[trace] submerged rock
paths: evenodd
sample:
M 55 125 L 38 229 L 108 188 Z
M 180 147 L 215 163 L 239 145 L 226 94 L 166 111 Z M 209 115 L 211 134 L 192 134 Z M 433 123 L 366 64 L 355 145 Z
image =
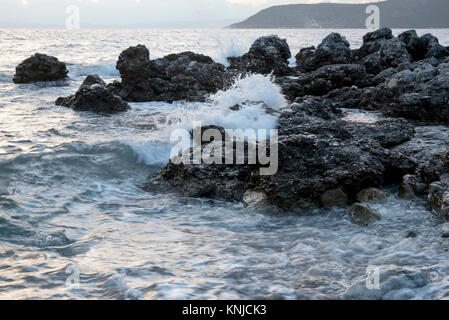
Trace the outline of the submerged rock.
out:
M 228 60 L 230 64 L 229 68 L 240 72 L 247 73 L 273 74 L 277 76 L 283 76 L 291 74 L 291 70 L 288 65 L 288 61 L 291 57 L 290 49 L 285 39 L 281 39 L 275 35 L 259 37 L 252 45 L 248 53 L 247 53 L 241 57 L 229 57 Z
M 441 228 L 440 235 L 441 237 L 446 239 L 449 238 L 449 223 L 445 223 Z
M 16 67 L 16 72 L 13 79 L 14 83 L 18 84 L 23 83 L 28 83 L 44 81 L 53 81 L 67 79 L 68 71 L 65 63 L 59 61 L 57 58 L 45 55 L 45 54 L 36 53 L 36 54 L 29 58 L 25 60 Z
M 373 269 L 374 274 L 367 274 L 356 281 L 345 293 L 344 299 L 357 300 L 404 300 L 413 299 L 418 297 L 418 292 L 422 288 L 426 287 L 431 281 L 431 270 L 422 270 L 392 265 L 378 266 Z
M 129 105 L 118 96 L 113 94 L 105 85 L 104 81 L 98 75 L 89 75 L 84 81 L 78 90 L 75 95 L 63 98 L 58 98 L 55 104 L 71 108 L 77 111 L 90 111 L 105 114 L 113 114 L 129 110 Z
M 382 216 L 377 212 L 369 206 L 365 204 L 355 203 L 348 210 L 348 216 L 351 221 L 356 224 L 363 226 L 368 226 L 373 223 L 378 221 L 381 220 Z

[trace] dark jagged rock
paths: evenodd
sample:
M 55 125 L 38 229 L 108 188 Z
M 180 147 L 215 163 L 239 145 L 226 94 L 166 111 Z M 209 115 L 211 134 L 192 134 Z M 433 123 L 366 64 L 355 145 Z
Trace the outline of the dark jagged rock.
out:
M 320 97 L 308 96 L 303 96 L 305 97 L 297 98 L 291 106 L 292 111 L 294 114 L 298 114 L 302 113 L 306 116 L 314 117 L 318 117 L 327 120 L 341 118 L 342 114 L 341 110 L 336 107 L 332 104 L 327 103 L 328 101 Z
M 260 37 L 252 45 L 248 53 L 247 53 L 241 57 L 229 57 L 228 60 L 230 63 L 229 69 L 236 70 L 240 72 L 247 73 L 273 74 L 277 76 L 285 76 L 291 74 L 292 72 L 288 65 L 288 61 L 291 57 L 291 53 L 288 45 L 285 39 L 281 39 L 275 35 Z
M 373 32 L 367 33 L 364 37 L 362 48 L 354 50 L 354 57 L 357 62 L 365 66 L 368 73 L 377 74 L 386 69 L 390 68 L 394 68 L 401 64 L 410 62 L 411 58 L 409 52 L 409 47 L 413 42 L 413 34 L 403 34 L 402 38 L 408 42 L 408 45 L 398 38 L 394 38 L 391 30 L 387 28 L 383 28 Z
M 208 94 L 213 93 L 223 88 L 227 80 L 225 73 L 225 67 L 222 65 L 213 61 L 210 57 L 203 55 L 190 52 L 185 52 L 178 54 L 171 54 L 161 59 L 151 60 L 150 74 L 151 72 L 151 84 L 154 90 L 157 94 L 154 99 L 158 101 L 168 101 L 170 102 L 178 100 L 197 101 L 202 101 L 206 98 Z
M 92 85 L 97 84 L 101 86 L 106 87 L 107 85 L 104 81 L 99 75 L 88 75 L 85 79 L 81 85 L 82 86 L 88 86 Z
M 415 63 L 411 66 L 411 70 L 406 70 L 396 73 L 389 79 L 387 78 L 385 82 L 376 87 L 375 92 L 370 101 L 371 105 L 376 105 L 386 116 L 401 117 L 414 120 L 424 121 L 428 123 L 449 123 L 449 61 L 435 67 L 426 62 L 421 62 Z
M 372 32 L 367 33 L 363 38 L 363 44 L 360 49 L 354 50 L 354 56 L 358 61 L 365 57 L 379 51 L 384 44 L 389 40 L 393 39 L 392 31 L 388 28 L 382 28 Z
M 432 35 L 430 34 L 424 34 L 420 39 L 420 46 L 426 49 L 425 50 L 424 58 L 428 58 L 432 57 L 437 58 L 441 58 L 449 56 L 449 51 L 444 46 L 440 45 L 438 39 Z
M 297 66 L 300 70 L 308 72 L 315 70 L 325 65 L 338 64 L 348 64 L 352 63 L 352 54 L 349 43 L 344 37 L 337 33 L 332 33 L 325 38 L 320 44 L 315 51 L 311 48 L 307 48 L 300 51 L 296 57 Z
M 414 164 L 397 152 L 393 152 L 381 146 L 387 141 L 388 146 L 403 139 L 387 139 L 386 135 L 396 136 L 400 130 L 394 133 L 386 131 L 384 125 L 357 123 L 339 120 L 328 120 L 308 115 L 294 107 L 291 111 L 282 113 L 279 120 L 279 170 L 273 176 L 259 176 L 259 165 L 222 165 L 192 164 L 176 164 L 172 162 L 163 170 L 162 175 L 169 183 L 186 195 L 215 197 L 231 200 L 240 200 L 246 190 L 257 190 L 265 194 L 269 203 L 284 209 L 308 208 L 320 205 L 323 195 L 330 190 L 340 189 L 347 195 L 349 200 L 354 200 L 356 195 L 360 190 L 392 182 L 399 182 L 403 175 L 414 170 Z M 191 155 L 193 151 L 189 150 L 186 154 Z
M 68 71 L 65 63 L 59 61 L 57 58 L 45 55 L 45 54 L 36 53 L 36 54 L 25 60 L 16 67 L 16 72 L 13 79 L 14 83 L 18 84 L 23 83 L 28 83 L 44 81 L 53 81 L 67 79 Z
M 312 61 L 315 55 L 316 48 L 313 46 L 310 47 L 302 48 L 295 57 L 297 66 L 303 66 L 307 65 L 309 61 Z
M 418 37 L 415 31 L 408 31 L 395 38 L 390 29 L 385 28 L 366 34 L 361 49 L 351 51 L 346 40 L 336 33 L 327 36 L 317 48 L 304 48 L 296 56 L 298 67 L 294 76 L 279 76 L 274 79 L 289 99 L 294 102 L 290 107 L 277 111 L 279 135 L 277 173 L 269 176 L 260 175 L 261 164 L 219 165 L 200 163 L 180 164 L 173 160 L 164 168 L 159 178 L 187 196 L 203 196 L 240 201 L 246 196 L 247 200 L 288 210 L 321 206 L 341 206 L 359 201 L 369 201 L 383 197 L 383 193 L 374 188 L 391 184 L 400 184 L 398 194 L 403 198 L 426 196 L 437 214 L 444 219 L 449 219 L 449 143 L 449 130 L 446 135 L 431 131 L 428 127 L 416 127 L 408 121 L 413 120 L 415 124 L 449 123 L 449 60 L 436 39 L 429 35 Z M 151 79 L 158 79 L 159 96 L 169 91 L 176 75 L 187 73 L 184 67 L 193 63 L 179 62 L 179 68 L 172 63 L 181 59 L 174 55 L 151 61 Z M 275 45 L 267 45 L 267 40 L 260 40 L 255 48 L 246 55 L 260 56 L 255 64 L 257 72 L 268 73 L 275 69 L 273 62 L 266 63 L 275 57 L 284 65 L 290 55 Z M 385 116 L 389 117 L 365 121 L 350 117 L 351 112 L 339 108 L 353 108 L 376 111 L 376 117 Z M 216 142 L 200 142 L 202 150 L 210 151 L 212 146 L 223 149 L 223 143 Z M 186 60 L 207 64 L 213 62 L 206 57 L 189 56 Z M 362 204 L 358 204 L 353 214 L 370 213 Z M 228 138 L 221 127 L 209 126 L 210 130 L 216 128 L 222 137 Z M 235 111 L 245 108 L 245 102 L 229 108 Z M 192 157 L 194 152 L 191 148 L 183 156 Z M 150 179 L 148 188 L 153 189 L 155 179 Z M 221 79 L 229 72 L 219 72 Z
M 415 61 L 422 60 L 426 58 L 431 58 L 431 57 L 439 59 L 444 57 L 449 56 L 449 50 L 439 44 L 439 42 L 437 38 L 430 34 L 426 34 L 421 37 L 418 36 L 415 30 L 408 30 L 408 31 L 401 33 L 398 37 L 406 46 L 410 54 Z
M 405 45 L 408 51 L 414 60 L 420 60 L 424 57 L 425 53 L 425 49 L 421 46 L 420 38 L 415 30 L 409 30 L 400 34 L 398 37 Z
M 372 84 L 371 78 L 367 75 L 364 67 L 357 64 L 337 64 L 324 66 L 310 73 L 301 75 L 295 80 L 283 85 L 283 92 L 292 102 L 297 97 L 308 95 L 323 96 L 335 89 L 346 87 L 350 87 L 354 85 L 362 87 Z
M 392 67 L 394 68 L 401 64 L 410 62 L 410 56 L 405 45 L 401 40 L 395 38 L 385 42 L 380 49 L 380 62 L 383 68 L 386 69 Z
M 56 105 L 64 106 L 77 111 L 90 111 L 105 114 L 112 114 L 127 111 L 129 108 L 128 104 L 122 100 L 119 96 L 113 94 L 105 85 L 104 81 L 98 75 L 89 75 L 84 81 L 76 93 L 71 96 L 57 99 Z
M 126 101 L 139 102 L 150 101 L 153 99 L 154 93 L 150 83 L 150 54 L 148 49 L 142 45 L 138 45 L 134 47 L 130 47 L 121 53 L 118 59 L 116 67 L 119 71 L 121 76 L 121 82 L 115 82 L 110 85 L 110 89 L 116 94 L 120 96 Z
M 220 142 L 213 142 L 207 145 L 203 144 L 200 149 L 203 153 L 205 149 L 213 144 L 217 148 L 222 148 L 222 156 L 221 160 L 223 164 L 216 164 L 208 165 L 201 161 L 201 164 L 181 163 L 182 157 L 187 157 L 192 159 L 194 151 L 192 148 L 184 152 L 184 154 L 171 159 L 168 165 L 162 171 L 161 176 L 173 187 L 186 196 L 197 197 L 208 197 L 241 201 L 246 190 L 251 189 L 251 183 L 252 177 L 256 176 L 257 165 L 225 165 L 225 159 L 226 151 L 224 147 L 225 144 Z M 152 187 L 151 181 L 145 188 Z M 245 163 L 249 163 L 246 158 Z M 235 157 L 235 150 L 234 153 L 233 157 Z
M 225 69 L 223 65 L 216 63 L 209 57 L 203 55 L 190 52 L 185 52 L 178 54 L 172 54 L 162 58 L 150 61 L 148 49 L 140 45 L 126 50 L 120 55 L 117 67 L 120 71 L 122 78 L 122 82 L 115 82 L 109 86 L 112 91 L 126 100 L 139 102 L 148 101 L 161 101 L 172 102 L 177 100 L 196 101 L 204 101 L 208 94 L 213 93 L 224 87 L 226 80 Z

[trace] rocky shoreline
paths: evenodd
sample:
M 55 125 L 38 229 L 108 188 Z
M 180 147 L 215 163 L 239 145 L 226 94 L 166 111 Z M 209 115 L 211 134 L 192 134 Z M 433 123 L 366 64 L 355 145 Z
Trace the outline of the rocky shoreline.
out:
M 108 85 L 97 76 L 89 76 L 73 96 L 58 99 L 56 104 L 82 111 L 93 111 L 105 115 L 129 110 L 128 102 L 159 101 L 206 101 L 211 94 L 229 87 L 235 78 L 255 73 L 273 76 L 291 105 L 279 111 L 278 127 L 279 169 L 274 176 L 259 175 L 260 164 L 224 165 L 186 164 L 170 161 L 160 174 L 149 179 L 145 189 L 152 192 L 174 190 L 186 196 L 218 198 L 231 201 L 242 201 L 245 206 L 275 206 L 284 210 L 305 209 L 318 207 L 349 206 L 348 216 L 356 224 L 367 225 L 381 218 L 368 204 L 373 201 L 382 201 L 382 186 L 398 185 L 398 195 L 402 198 L 426 197 L 435 213 L 445 221 L 449 221 L 449 145 L 445 131 L 434 131 L 434 125 L 449 125 L 449 49 L 439 44 L 438 39 L 429 34 L 419 37 L 415 31 L 407 31 L 394 38 L 390 29 L 385 28 L 364 35 L 362 48 L 352 50 L 345 38 L 336 33 L 329 34 L 316 48 L 303 48 L 296 56 L 296 67 L 288 66 L 292 55 L 286 41 L 276 36 L 262 37 L 255 41 L 248 53 L 240 57 L 229 58 L 229 68 L 215 62 L 209 57 L 189 52 L 169 55 L 160 59 L 151 60 L 149 50 L 144 46 L 130 47 L 120 55 L 117 64 L 122 79 Z M 16 78 L 22 82 L 49 81 L 45 74 L 49 70 L 60 70 L 50 80 L 63 79 L 68 75 L 62 69 L 59 61 L 45 58 L 46 63 L 23 63 L 17 69 Z M 377 112 L 381 117 L 373 122 L 351 121 L 345 118 L 342 108 Z M 236 110 L 245 106 L 234 106 Z

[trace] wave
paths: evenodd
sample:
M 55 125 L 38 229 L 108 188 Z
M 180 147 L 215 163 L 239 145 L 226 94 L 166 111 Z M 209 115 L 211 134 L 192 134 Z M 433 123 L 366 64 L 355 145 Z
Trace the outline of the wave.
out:
M 0 83 L 12 83 L 13 75 L 9 73 L 6 73 L 0 72 Z
M 93 74 L 97 74 L 103 78 L 116 78 L 120 76 L 119 72 L 116 68 L 115 62 L 113 63 L 87 64 L 83 65 L 77 64 L 69 64 L 68 66 L 69 72 L 69 76 L 76 78 L 80 77 L 84 77 Z
M 228 108 L 240 103 L 247 101 L 259 101 L 263 102 L 272 108 L 279 109 L 285 106 L 287 102 L 278 85 L 274 83 L 272 77 L 259 74 L 254 74 L 249 76 L 237 79 L 230 89 L 223 91 L 219 91 L 210 97 L 214 105 L 219 105 L 225 108 Z

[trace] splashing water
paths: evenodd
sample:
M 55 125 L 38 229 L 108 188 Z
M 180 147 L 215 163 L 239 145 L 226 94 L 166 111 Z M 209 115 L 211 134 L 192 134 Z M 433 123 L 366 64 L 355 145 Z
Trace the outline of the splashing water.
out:
M 74 93 L 87 73 L 93 72 L 110 81 L 119 76 L 112 68 L 120 52 L 131 45 L 148 44 L 152 58 L 175 52 L 190 50 L 212 56 L 217 53 L 217 34 L 240 40 L 223 50 L 223 56 L 236 54 L 258 36 L 275 33 L 288 40 L 294 54 L 302 47 L 318 44 L 331 30 L 207 30 L 69 31 L 0 30 L 3 51 L 0 57 L 0 271 L 0 298 L 17 298 L 200 299 L 297 299 L 344 298 L 346 291 L 351 298 L 365 298 L 368 292 L 358 289 L 369 265 L 411 268 L 416 275 L 437 271 L 438 276 L 420 282 L 398 277 L 393 273 L 383 272 L 382 279 L 389 279 L 377 297 L 444 298 L 449 292 L 448 242 L 440 237 L 441 222 L 431 215 L 423 201 L 402 201 L 391 195 L 387 202 L 376 207 L 383 215 L 383 220 L 365 229 L 347 221 L 344 210 L 321 210 L 283 213 L 245 208 L 239 203 L 225 203 L 218 200 L 185 198 L 177 194 L 155 194 L 144 192 L 140 187 L 150 175 L 158 172 L 168 160 L 170 147 L 169 134 L 176 128 L 191 129 L 193 120 L 234 128 L 276 128 L 276 116 L 267 113 L 263 104 L 275 110 L 285 107 L 285 101 L 278 87 L 267 77 L 255 75 L 240 79 L 229 89 L 212 95 L 208 103 L 133 103 L 129 112 L 108 117 L 87 113 L 80 113 L 53 105 L 56 98 Z M 37 51 L 47 53 L 69 63 L 71 80 L 60 84 L 37 84 L 15 85 L 11 83 L 15 64 Z M 79 271 L 80 288 L 72 289 L 66 286 L 69 267 L 74 265 Z M 336 30 L 347 36 L 354 48 L 366 30 Z M 447 30 L 432 30 L 446 46 Z M 241 110 L 233 111 L 228 108 L 249 100 L 258 103 L 245 105 Z M 408 237 L 412 230 L 417 237 Z

